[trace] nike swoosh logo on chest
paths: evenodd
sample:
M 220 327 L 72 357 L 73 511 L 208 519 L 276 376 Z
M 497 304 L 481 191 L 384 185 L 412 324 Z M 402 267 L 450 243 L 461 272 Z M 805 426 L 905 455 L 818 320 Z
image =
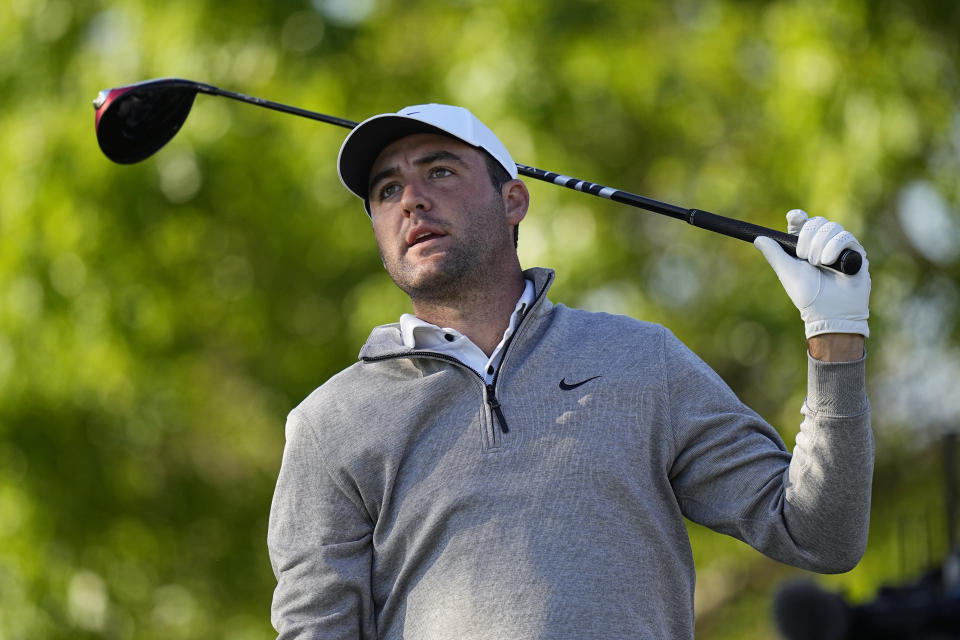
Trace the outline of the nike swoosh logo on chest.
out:
M 572 390 L 602 376 L 598 375 L 586 379 L 582 381 L 574 383 L 567 383 L 564 377 L 559 383 L 559 388 L 562 390 Z

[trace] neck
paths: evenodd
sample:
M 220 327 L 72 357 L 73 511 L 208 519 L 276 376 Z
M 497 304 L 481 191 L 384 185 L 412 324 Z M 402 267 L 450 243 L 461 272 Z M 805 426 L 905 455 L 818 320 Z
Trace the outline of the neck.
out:
M 491 280 L 487 283 L 476 286 L 460 288 L 455 295 L 437 299 L 411 298 L 415 315 L 422 320 L 443 327 L 450 327 L 465 335 L 487 355 L 491 355 L 507 328 L 512 314 L 526 284 L 518 266 L 508 277 Z

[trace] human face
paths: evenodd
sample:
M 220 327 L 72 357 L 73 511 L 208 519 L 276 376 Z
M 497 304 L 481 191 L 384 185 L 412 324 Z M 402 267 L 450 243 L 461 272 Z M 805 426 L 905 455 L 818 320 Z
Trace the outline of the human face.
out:
M 417 134 L 400 139 L 383 150 L 372 167 L 369 196 L 374 231 L 384 264 L 393 281 L 414 300 L 435 300 L 462 296 L 464 287 L 479 286 L 484 276 L 505 260 L 515 259 L 510 221 L 502 195 L 493 188 L 482 152 L 455 139 L 435 134 Z

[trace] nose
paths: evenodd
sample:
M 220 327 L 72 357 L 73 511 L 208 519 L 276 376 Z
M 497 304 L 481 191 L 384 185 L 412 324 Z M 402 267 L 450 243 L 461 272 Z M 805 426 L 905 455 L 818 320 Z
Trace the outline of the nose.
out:
M 405 214 L 410 215 L 417 211 L 428 211 L 432 206 L 432 202 L 426 192 L 425 185 L 420 180 L 410 180 L 404 186 L 401 196 L 401 205 Z

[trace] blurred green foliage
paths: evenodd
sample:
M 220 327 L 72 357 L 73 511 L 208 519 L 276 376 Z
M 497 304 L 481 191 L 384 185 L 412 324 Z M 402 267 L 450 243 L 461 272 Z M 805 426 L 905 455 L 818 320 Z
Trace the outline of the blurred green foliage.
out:
M 938 437 L 960 418 L 958 308 L 960 121 L 958 75 L 960 12 L 954 2 L 679 0 L 527 0 L 523 2 L 360 0 L 234 0 L 0 0 L 0 359 L 0 638 L 267 638 L 273 579 L 265 549 L 266 517 L 282 452 L 284 414 L 327 377 L 352 361 L 372 325 L 396 319 L 407 304 L 382 271 L 362 206 L 339 186 L 333 161 L 344 130 L 201 95 L 182 133 L 155 157 L 135 166 L 114 166 L 96 148 L 90 102 L 99 90 L 153 77 L 180 76 L 352 119 L 430 100 L 467 105 L 501 135 L 520 162 L 777 228 L 793 206 L 836 219 L 856 233 L 869 251 L 874 287 L 869 369 L 879 455 L 870 548 L 856 571 L 822 581 L 862 601 L 881 585 L 910 578 L 947 553 Z M 538 183 L 520 235 L 521 261 L 559 270 L 553 300 L 664 322 L 717 369 L 746 401 L 776 424 L 792 446 L 804 391 L 805 355 L 798 316 L 761 257 L 751 246 L 647 213 Z M 698 638 L 773 638 L 769 602 L 779 582 L 796 573 L 731 540 L 691 526 L 698 569 Z

